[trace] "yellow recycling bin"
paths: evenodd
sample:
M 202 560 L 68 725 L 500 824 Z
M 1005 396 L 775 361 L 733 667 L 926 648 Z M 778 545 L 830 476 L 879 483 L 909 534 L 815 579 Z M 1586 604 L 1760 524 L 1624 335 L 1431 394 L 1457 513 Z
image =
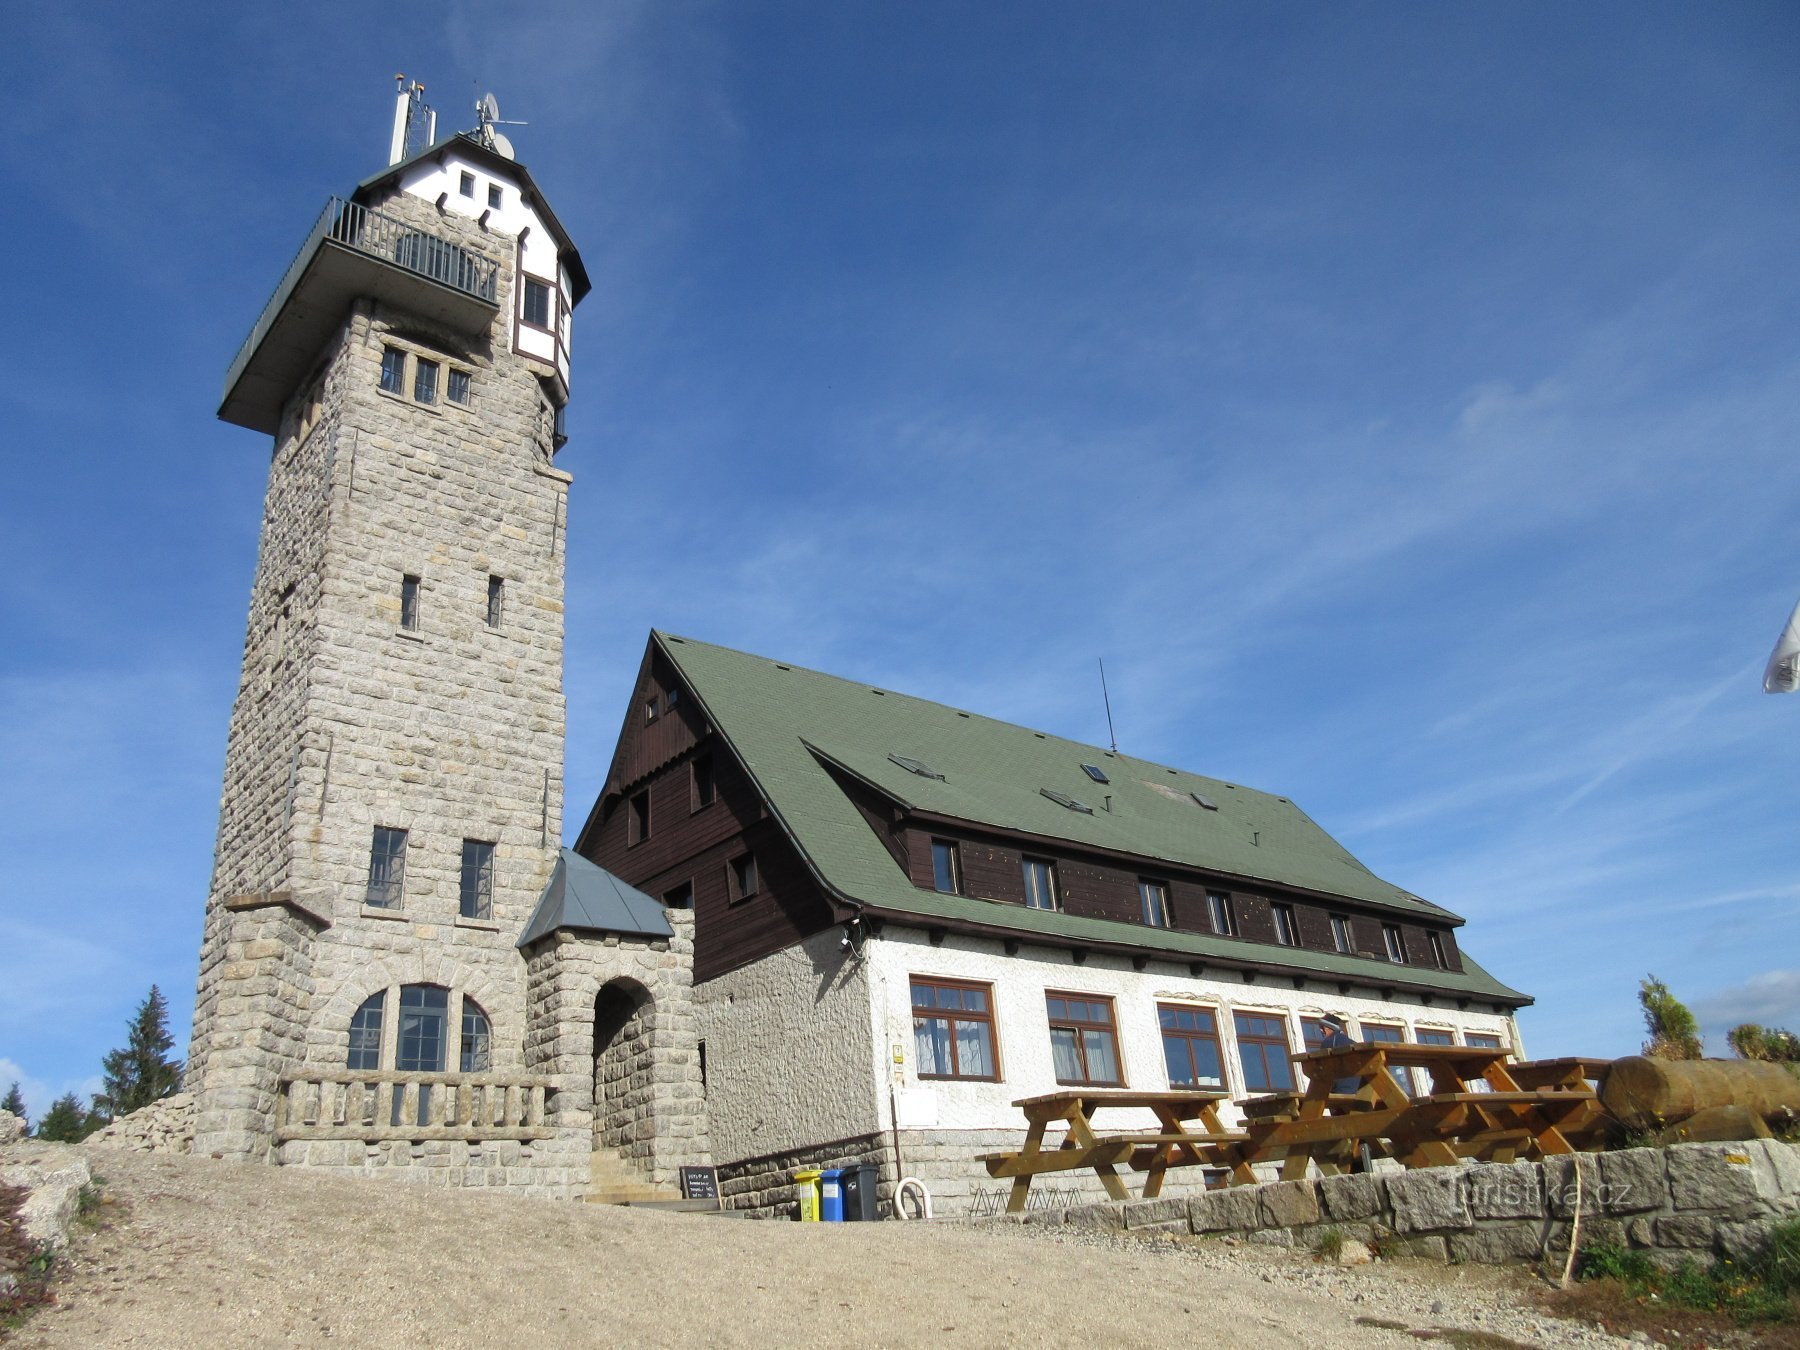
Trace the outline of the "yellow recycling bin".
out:
M 803 1222 L 819 1222 L 821 1217 L 821 1171 L 813 1169 L 795 1171 L 794 1178 L 796 1197 L 798 1204 L 798 1219 Z

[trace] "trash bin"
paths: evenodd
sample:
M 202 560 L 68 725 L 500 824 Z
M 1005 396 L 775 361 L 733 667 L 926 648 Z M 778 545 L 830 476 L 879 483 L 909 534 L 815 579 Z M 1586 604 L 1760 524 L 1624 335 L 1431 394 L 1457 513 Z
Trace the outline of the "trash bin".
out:
M 843 1169 L 829 1168 L 821 1172 L 821 1191 L 820 1218 L 826 1222 L 843 1222 L 845 1217 L 842 1184 Z
M 820 1218 L 820 1186 L 821 1172 L 815 1169 L 795 1171 L 794 1182 L 798 1206 L 797 1219 L 803 1222 L 818 1222 Z
M 876 1197 L 878 1170 L 874 1164 L 858 1163 L 843 1169 L 844 1216 L 847 1221 L 873 1221 L 879 1218 L 876 1206 Z

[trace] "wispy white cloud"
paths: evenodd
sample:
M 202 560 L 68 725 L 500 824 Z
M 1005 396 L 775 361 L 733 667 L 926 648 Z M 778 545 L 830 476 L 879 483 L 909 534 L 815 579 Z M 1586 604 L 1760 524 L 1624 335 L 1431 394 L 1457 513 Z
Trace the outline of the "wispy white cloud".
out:
M 1691 1000 L 1691 1007 L 1717 1054 L 1725 1053 L 1724 1033 L 1739 1024 L 1750 1023 L 1793 1031 L 1800 1035 L 1800 969 L 1784 968 L 1761 971 L 1735 985 L 1718 989 Z

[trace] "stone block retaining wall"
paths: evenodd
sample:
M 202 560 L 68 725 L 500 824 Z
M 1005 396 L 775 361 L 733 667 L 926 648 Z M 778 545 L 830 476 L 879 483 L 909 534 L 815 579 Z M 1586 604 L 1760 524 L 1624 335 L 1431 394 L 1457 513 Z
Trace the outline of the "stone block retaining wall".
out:
M 1231 1234 L 1271 1245 L 1311 1246 L 1332 1228 L 1353 1239 L 1392 1242 L 1409 1255 L 1448 1261 L 1501 1263 L 1567 1254 L 1579 1191 L 1580 1248 L 1606 1242 L 1644 1251 L 1661 1265 L 1720 1255 L 1739 1260 L 1761 1248 L 1775 1222 L 1800 1215 L 1800 1146 L 1761 1140 L 1727 1144 L 1693 1144 L 1556 1158 L 1539 1163 L 1484 1164 L 1235 1187 L 1190 1196 L 1035 1211 L 1025 1221 L 1117 1229 L 1159 1229 L 1205 1236 Z
M 283 1165 L 302 1165 L 325 1174 L 390 1180 L 415 1184 L 473 1188 L 501 1188 L 546 1199 L 581 1199 L 588 1189 L 591 1141 L 585 1135 L 528 1142 L 506 1141 L 471 1143 L 459 1140 L 418 1142 L 296 1141 L 278 1146 L 278 1161 Z

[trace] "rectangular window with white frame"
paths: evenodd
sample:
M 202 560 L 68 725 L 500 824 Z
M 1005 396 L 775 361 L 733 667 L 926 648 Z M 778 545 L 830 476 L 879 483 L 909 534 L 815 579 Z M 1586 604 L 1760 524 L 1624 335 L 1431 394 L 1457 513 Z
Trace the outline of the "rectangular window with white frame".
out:
M 1393 924 L 1383 924 L 1382 928 L 1386 957 L 1392 963 L 1405 965 L 1408 961 L 1408 955 L 1401 927 Z
M 1343 954 L 1352 954 L 1355 950 L 1350 918 L 1343 915 L 1332 915 L 1330 920 L 1335 952 Z
M 1291 905 L 1276 903 L 1271 906 L 1276 941 L 1279 945 L 1294 947 L 1299 945 L 1299 933 L 1295 911 Z

